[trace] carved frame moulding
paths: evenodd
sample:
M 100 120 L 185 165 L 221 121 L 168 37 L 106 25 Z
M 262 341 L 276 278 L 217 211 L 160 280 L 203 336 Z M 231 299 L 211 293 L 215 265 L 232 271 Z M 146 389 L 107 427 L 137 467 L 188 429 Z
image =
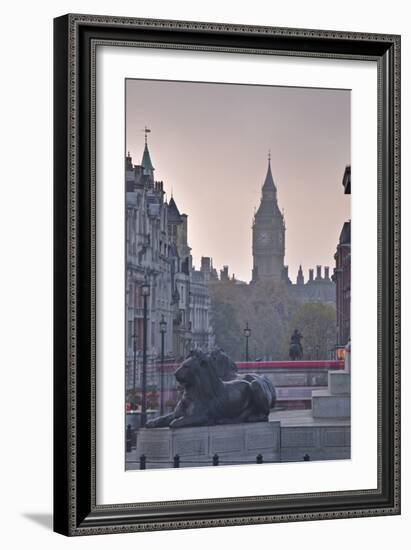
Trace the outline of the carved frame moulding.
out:
M 54 173 L 55 242 L 54 423 L 54 530 L 67 536 L 194 528 L 400 514 L 400 37 L 392 35 L 178 21 L 154 20 L 119 17 L 70 14 L 54 19 Z M 244 494 L 199 498 L 141 501 L 137 491 L 134 502 L 99 502 L 99 458 L 97 441 L 98 391 L 98 346 L 96 326 L 99 320 L 97 243 L 101 244 L 98 228 L 98 183 L 97 173 L 99 128 L 97 124 L 99 68 L 98 52 L 104 48 L 129 52 L 131 64 L 133 52 L 145 49 L 189 52 L 192 57 L 205 54 L 273 59 L 279 57 L 301 61 L 315 59 L 335 63 L 343 60 L 375 64 L 377 77 L 375 83 L 377 102 L 375 143 L 377 148 L 375 172 L 376 208 L 378 223 L 376 241 L 378 249 L 377 300 L 377 410 L 375 426 L 377 441 L 375 488 L 357 486 L 349 490 L 277 493 L 271 486 L 268 494 Z

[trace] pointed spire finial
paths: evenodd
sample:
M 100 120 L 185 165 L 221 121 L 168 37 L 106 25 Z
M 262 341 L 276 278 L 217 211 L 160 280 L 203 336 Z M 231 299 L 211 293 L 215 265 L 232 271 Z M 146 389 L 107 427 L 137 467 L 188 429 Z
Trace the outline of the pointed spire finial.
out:
M 274 191 L 274 198 L 276 198 L 276 187 L 273 178 L 271 168 L 271 150 L 269 150 L 268 153 L 268 162 L 267 171 L 264 183 L 262 189 L 263 194 L 267 192 L 271 195 Z
M 144 171 L 145 174 L 150 176 L 153 177 L 154 168 L 151 161 L 150 154 L 148 149 L 147 138 L 147 134 L 151 132 L 151 128 L 150 130 L 146 125 L 142 130 L 145 134 L 145 144 L 141 165 L 143 167 Z
M 151 132 L 151 129 L 149 128 L 145 125 L 144 129 L 140 130 L 143 131 L 145 134 L 145 143 L 147 146 L 147 134 Z

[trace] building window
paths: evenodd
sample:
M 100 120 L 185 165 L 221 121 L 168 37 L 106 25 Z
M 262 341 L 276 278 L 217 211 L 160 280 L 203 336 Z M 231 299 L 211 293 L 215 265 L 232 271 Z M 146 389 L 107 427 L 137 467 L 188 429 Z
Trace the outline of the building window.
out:
M 143 299 L 142 295 L 141 286 L 137 284 L 135 286 L 135 304 L 134 304 L 136 308 L 141 308 L 143 305 Z

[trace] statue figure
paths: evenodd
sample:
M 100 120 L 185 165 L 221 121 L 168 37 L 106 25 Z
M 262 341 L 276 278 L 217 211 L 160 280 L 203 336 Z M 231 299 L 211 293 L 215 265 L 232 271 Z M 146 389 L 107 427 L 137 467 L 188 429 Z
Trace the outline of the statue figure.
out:
M 303 338 L 302 334 L 301 334 L 297 328 L 295 328 L 293 333 L 291 337 L 289 352 L 289 356 L 291 360 L 295 360 L 302 359 L 303 357 L 303 348 L 301 342 Z
M 216 370 L 218 376 L 221 380 L 226 381 L 235 380 L 238 376 L 238 370 L 236 364 L 223 350 L 211 351 L 210 358 Z
M 191 352 L 187 359 L 182 363 L 175 373 L 176 380 L 183 389 L 183 394 L 172 413 L 151 420 L 146 424 L 146 428 L 170 427 L 174 428 L 248 422 L 268 421 L 270 408 L 274 406 L 276 398 L 275 390 L 269 378 L 255 374 L 249 374 L 242 376 L 237 376 L 235 363 L 225 354 L 221 352 L 214 352 L 210 355 L 197 350 Z

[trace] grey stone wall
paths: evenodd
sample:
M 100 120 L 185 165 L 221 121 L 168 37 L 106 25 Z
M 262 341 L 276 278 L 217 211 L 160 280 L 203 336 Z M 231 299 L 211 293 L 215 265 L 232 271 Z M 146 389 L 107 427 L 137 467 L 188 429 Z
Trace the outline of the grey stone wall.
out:
M 175 429 L 166 428 L 152 429 L 140 429 L 137 433 L 137 447 L 135 453 L 136 469 L 141 455 L 146 455 L 146 468 L 172 468 L 174 455 L 180 455 L 180 467 L 205 466 L 212 466 L 213 455 L 217 454 L 221 465 L 228 464 L 256 462 L 257 455 L 261 453 L 267 461 L 280 461 L 280 422 L 262 422 L 227 425 L 198 427 Z

